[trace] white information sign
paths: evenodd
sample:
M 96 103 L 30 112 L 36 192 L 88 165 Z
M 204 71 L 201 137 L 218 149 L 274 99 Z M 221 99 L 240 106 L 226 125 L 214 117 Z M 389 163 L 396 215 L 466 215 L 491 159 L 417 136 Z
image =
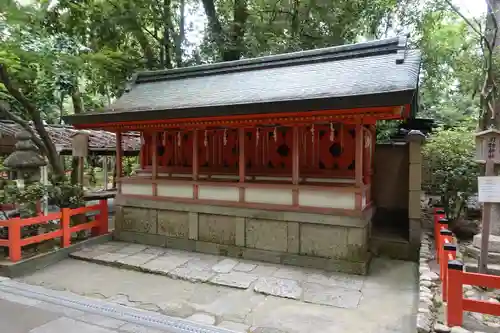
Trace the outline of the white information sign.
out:
M 484 176 L 482 177 L 478 177 L 478 202 L 495 203 L 500 203 L 500 176 Z

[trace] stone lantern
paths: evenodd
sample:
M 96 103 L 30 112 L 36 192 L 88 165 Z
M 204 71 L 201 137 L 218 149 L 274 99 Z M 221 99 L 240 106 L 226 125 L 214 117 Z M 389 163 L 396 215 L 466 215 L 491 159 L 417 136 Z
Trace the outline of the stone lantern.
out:
M 19 187 L 23 188 L 25 184 L 28 184 L 40 181 L 41 173 L 39 168 L 47 165 L 44 157 L 40 153 L 34 144 L 31 139 L 31 134 L 25 131 L 16 134 L 16 139 L 17 141 L 15 145 L 14 150 L 4 161 L 4 166 L 15 172 Z

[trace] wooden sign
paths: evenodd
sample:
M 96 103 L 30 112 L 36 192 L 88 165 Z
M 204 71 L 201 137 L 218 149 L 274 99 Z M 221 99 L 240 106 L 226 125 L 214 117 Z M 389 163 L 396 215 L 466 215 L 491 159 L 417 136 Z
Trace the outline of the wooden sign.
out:
M 485 203 L 500 203 L 500 176 L 484 176 L 482 177 L 478 177 L 478 201 Z
M 72 155 L 75 157 L 87 157 L 88 153 L 88 148 L 89 136 L 87 133 L 83 132 L 77 132 L 72 138 Z

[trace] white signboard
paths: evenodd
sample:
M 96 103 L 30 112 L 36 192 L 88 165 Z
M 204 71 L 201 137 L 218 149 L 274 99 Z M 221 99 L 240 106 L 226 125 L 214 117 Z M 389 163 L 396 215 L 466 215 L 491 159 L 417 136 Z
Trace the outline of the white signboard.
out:
M 478 202 L 496 203 L 500 203 L 500 176 L 484 176 L 482 177 L 478 177 Z

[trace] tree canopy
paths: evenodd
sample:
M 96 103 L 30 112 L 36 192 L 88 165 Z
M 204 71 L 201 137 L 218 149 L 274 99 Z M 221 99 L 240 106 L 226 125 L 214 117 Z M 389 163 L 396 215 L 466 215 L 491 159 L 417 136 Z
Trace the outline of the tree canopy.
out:
M 481 85 L 481 59 L 479 38 L 470 32 L 470 28 L 451 8 L 436 0 L 371 0 L 200 0 L 40 0 L 24 1 L 6 0 L 0 6 L 0 110 L 5 118 L 13 120 L 28 128 L 28 122 L 33 122 L 40 138 L 36 143 L 57 172 L 63 171 L 55 155 L 55 149 L 43 129 L 43 123 L 59 123 L 62 115 L 97 109 L 109 103 L 123 92 L 125 84 L 135 70 L 171 68 L 337 45 L 392 36 L 402 32 L 410 32 L 413 45 L 423 51 L 420 88 L 421 102 L 421 116 L 434 118 L 445 127 L 474 127 L 478 117 L 478 91 Z

